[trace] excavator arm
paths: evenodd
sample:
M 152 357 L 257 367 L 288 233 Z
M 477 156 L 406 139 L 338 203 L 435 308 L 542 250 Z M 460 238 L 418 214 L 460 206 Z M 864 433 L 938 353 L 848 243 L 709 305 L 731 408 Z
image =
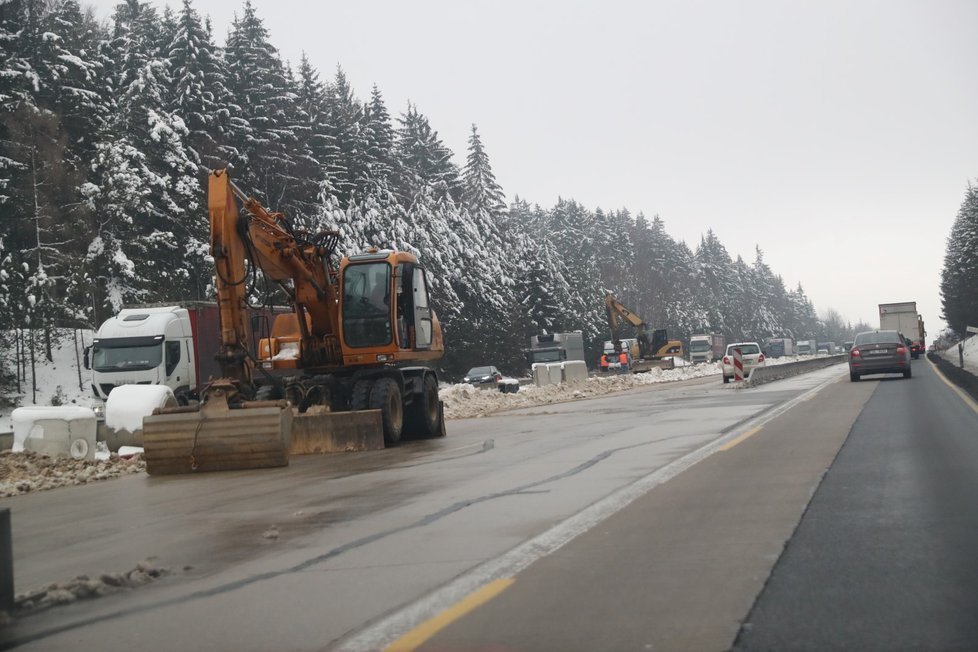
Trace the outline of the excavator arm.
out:
M 254 384 L 254 362 L 248 354 L 247 301 L 248 261 L 268 279 L 281 285 L 291 297 L 295 306 L 295 314 L 284 317 L 299 335 L 300 349 L 304 357 L 317 363 L 337 362 L 341 356 L 336 338 L 337 326 L 336 290 L 331 277 L 335 273 L 329 262 L 336 243 L 336 232 L 322 232 L 313 238 L 300 240 L 282 214 L 269 211 L 257 200 L 248 196 L 231 181 L 225 169 L 210 172 L 208 180 L 208 203 L 211 233 L 211 249 L 216 271 L 217 298 L 221 319 L 221 347 L 218 357 L 224 375 L 237 382 L 250 386 Z M 238 210 L 239 201 L 244 211 Z
M 626 307 L 610 293 L 605 294 L 605 304 L 612 341 L 618 341 L 619 320 L 625 320 L 636 328 L 636 337 L 639 342 L 641 358 L 651 357 L 650 345 L 647 333 L 647 325 L 641 317 Z

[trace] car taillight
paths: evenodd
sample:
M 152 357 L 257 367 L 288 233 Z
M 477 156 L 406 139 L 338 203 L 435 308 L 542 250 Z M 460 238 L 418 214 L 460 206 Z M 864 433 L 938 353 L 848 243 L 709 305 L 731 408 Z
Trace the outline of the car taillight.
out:
M 765 358 L 764 353 L 760 354 L 758 358 L 758 362 L 762 362 L 766 359 Z
M 906 354 L 907 350 L 905 346 L 901 346 L 897 347 L 896 352 L 898 355 L 902 354 Z
M 851 357 L 861 357 L 861 354 L 858 348 L 852 348 L 850 352 Z
M 729 358 L 726 356 L 724 356 L 722 361 L 724 365 L 725 364 L 730 364 Z

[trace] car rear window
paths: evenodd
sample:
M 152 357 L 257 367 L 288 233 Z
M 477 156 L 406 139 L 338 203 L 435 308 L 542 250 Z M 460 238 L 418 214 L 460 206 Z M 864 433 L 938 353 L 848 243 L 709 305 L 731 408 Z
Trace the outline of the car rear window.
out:
M 897 331 L 877 331 L 875 332 L 868 332 L 857 334 L 855 341 L 855 345 L 882 343 L 903 343 Z
M 730 345 L 728 348 L 728 355 L 733 353 L 734 348 L 740 348 L 743 355 L 752 355 L 760 353 L 759 347 L 755 344 L 742 344 L 738 345 Z

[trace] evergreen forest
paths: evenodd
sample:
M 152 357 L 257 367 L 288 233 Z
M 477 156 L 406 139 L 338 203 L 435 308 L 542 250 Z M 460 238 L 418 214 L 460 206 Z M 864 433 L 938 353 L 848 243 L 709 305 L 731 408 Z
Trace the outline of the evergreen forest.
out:
M 495 364 L 508 373 L 525 372 L 528 337 L 541 332 L 581 330 L 593 359 L 608 334 L 603 302 L 606 290 L 675 339 L 710 330 L 738 340 L 778 336 L 843 341 L 853 329 L 831 310 L 821 319 L 800 285 L 790 288 L 765 261 L 760 242 L 750 261 L 731 254 L 711 230 L 693 244 L 673 239 L 660 216 L 587 207 L 568 197 L 547 208 L 515 195 L 509 200 L 493 174 L 488 147 L 473 124 L 464 156 L 448 149 L 418 103 L 391 110 L 380 87 L 357 90 L 340 67 L 324 76 L 312 61 L 284 62 L 255 8 L 246 1 L 226 35 L 218 36 L 189 0 L 173 10 L 134 0 L 118 3 L 110 20 L 100 22 L 74 0 L 8 0 L 0 4 L 0 309 L 0 349 L 12 351 L 11 332 L 45 332 L 44 343 L 61 329 L 94 328 L 124 305 L 213 299 L 205 189 L 207 169 L 231 166 L 236 182 L 270 209 L 284 213 L 298 229 L 340 231 L 339 253 L 355 253 L 369 246 L 414 251 L 429 270 L 434 305 L 443 324 L 447 349 L 441 370 L 451 379 L 477 364 Z M 973 315 L 975 292 L 958 285 L 951 274 L 944 299 L 969 291 Z M 974 235 L 975 191 L 971 189 L 966 219 Z M 950 323 L 958 324 L 958 306 L 946 303 Z

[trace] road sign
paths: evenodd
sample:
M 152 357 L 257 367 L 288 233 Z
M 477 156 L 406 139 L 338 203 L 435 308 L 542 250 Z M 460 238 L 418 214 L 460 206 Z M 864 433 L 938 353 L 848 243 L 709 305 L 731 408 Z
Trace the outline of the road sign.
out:
M 966 332 L 974 334 L 978 334 L 978 327 L 974 326 L 967 326 L 966 328 Z

